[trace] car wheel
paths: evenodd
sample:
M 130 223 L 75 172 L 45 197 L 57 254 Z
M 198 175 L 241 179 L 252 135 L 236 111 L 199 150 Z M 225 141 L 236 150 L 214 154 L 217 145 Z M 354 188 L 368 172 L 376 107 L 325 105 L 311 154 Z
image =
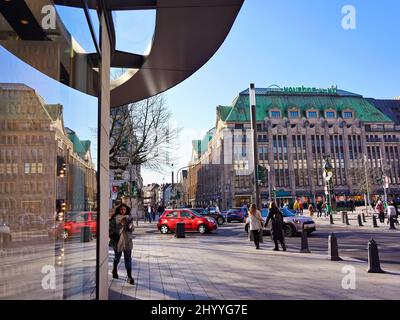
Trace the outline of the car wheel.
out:
M 286 237 L 293 237 L 296 233 L 294 229 L 291 225 L 287 224 L 285 225 L 284 226 L 284 232 Z
M 217 220 L 218 225 L 222 225 L 224 221 L 223 218 L 219 217 Z
M 169 232 L 169 228 L 168 226 L 164 224 L 164 226 L 163 224 L 160 228 L 160 232 L 163 234 L 167 234 Z
M 61 236 L 63 240 L 67 240 L 69 238 L 69 234 L 68 230 L 63 230 L 62 234 L 61 235 Z
M 207 231 L 207 227 L 203 224 L 201 224 L 198 229 L 198 230 L 201 234 L 205 234 Z

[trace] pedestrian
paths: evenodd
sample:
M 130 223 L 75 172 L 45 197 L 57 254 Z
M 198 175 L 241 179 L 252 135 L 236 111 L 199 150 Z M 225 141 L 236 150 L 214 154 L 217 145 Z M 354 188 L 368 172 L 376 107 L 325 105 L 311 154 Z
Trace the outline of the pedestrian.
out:
M 156 212 L 155 207 L 151 207 L 152 214 L 152 218 L 154 222 L 156 219 L 155 214 L 156 216 Z
M 317 215 L 318 219 L 320 217 L 322 217 L 322 212 L 323 204 L 321 200 L 319 202 L 318 200 L 317 207 Z
M 270 208 L 268 216 L 265 225 L 266 227 L 268 224 L 269 220 L 271 220 L 271 226 L 272 224 L 271 232 L 272 238 L 274 242 L 275 246 L 273 250 L 275 251 L 279 251 L 278 242 L 278 240 L 281 244 L 283 251 L 286 251 L 286 248 L 284 236 L 284 227 L 283 216 L 281 212 L 277 206 L 275 202 L 272 202 Z
M 376 214 L 378 214 L 379 219 L 381 223 L 384 223 L 385 219 L 384 210 L 384 205 L 380 197 L 378 197 L 378 200 L 375 206 L 375 210 Z
M 149 203 L 147 210 L 147 214 L 149 223 L 153 222 L 152 221 L 152 208 L 150 204 Z
M 112 275 L 114 279 L 118 279 L 118 274 L 117 269 L 123 252 L 124 256 L 125 267 L 127 272 L 127 282 L 130 284 L 134 284 L 134 280 L 131 273 L 132 271 L 132 251 L 133 247 L 132 238 L 132 232 L 134 231 L 133 218 L 130 214 L 131 210 L 126 204 L 122 204 L 116 208 L 115 212 L 112 216 L 109 221 L 109 229 L 110 245 L 114 251 L 114 259 L 113 264 Z
M 262 217 L 260 211 L 257 210 L 257 207 L 255 203 L 253 203 L 250 208 L 249 214 L 250 226 L 250 231 L 253 236 L 255 246 L 256 244 L 256 249 L 260 249 L 260 233 L 264 232 L 263 231 L 262 228 L 263 222 Z M 262 238 L 262 233 L 261 236 Z
M 394 202 L 392 201 L 390 201 L 387 210 L 387 217 L 388 219 L 387 224 L 389 224 L 391 219 L 393 219 L 395 223 L 398 223 L 397 218 L 396 207 L 395 209 Z
M 324 213 L 324 216 L 326 219 L 327 215 L 327 204 L 325 200 L 322 205 L 322 209 Z
M 310 217 L 313 217 L 314 213 L 314 208 L 311 202 L 308 207 L 308 209 Z
M 300 205 L 298 199 L 296 199 L 293 205 L 293 208 L 297 215 L 298 214 L 300 213 Z
M 303 205 L 300 199 L 299 204 L 300 214 L 303 215 L 303 208 L 304 210 Z

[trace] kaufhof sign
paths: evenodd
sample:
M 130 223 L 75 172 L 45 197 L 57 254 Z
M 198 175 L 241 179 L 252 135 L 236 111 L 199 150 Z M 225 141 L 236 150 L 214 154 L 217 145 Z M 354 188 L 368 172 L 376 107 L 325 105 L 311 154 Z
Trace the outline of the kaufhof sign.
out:
M 268 91 L 277 92 L 288 94 L 310 94 L 337 95 L 337 86 L 332 86 L 329 88 L 324 88 L 306 87 L 302 86 L 298 87 L 284 87 L 282 88 L 277 86 L 273 88 L 270 87 Z

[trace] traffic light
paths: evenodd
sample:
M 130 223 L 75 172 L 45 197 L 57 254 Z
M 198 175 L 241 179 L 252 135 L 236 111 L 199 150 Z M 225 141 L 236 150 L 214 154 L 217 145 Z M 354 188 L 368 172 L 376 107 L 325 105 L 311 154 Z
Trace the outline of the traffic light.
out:
M 136 197 L 137 195 L 137 188 L 136 181 L 133 181 L 131 185 L 131 194 Z
M 66 173 L 67 169 L 67 164 L 63 162 L 59 171 L 59 175 L 60 177 L 64 177 Z

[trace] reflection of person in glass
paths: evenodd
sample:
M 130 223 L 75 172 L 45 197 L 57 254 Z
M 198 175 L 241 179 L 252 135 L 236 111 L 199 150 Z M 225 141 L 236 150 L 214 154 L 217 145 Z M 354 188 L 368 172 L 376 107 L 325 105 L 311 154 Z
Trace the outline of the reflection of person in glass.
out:
M 131 275 L 132 267 L 132 259 L 131 257 L 133 245 L 132 240 L 132 233 L 134 229 L 133 222 L 133 218 L 130 214 L 131 210 L 127 205 L 123 204 L 117 207 L 115 212 L 111 218 L 109 222 L 109 229 L 110 245 L 113 247 L 115 255 L 114 258 L 112 274 L 114 279 L 118 279 L 117 269 L 123 252 L 124 255 L 125 266 L 127 273 L 127 282 L 134 285 L 134 280 Z

